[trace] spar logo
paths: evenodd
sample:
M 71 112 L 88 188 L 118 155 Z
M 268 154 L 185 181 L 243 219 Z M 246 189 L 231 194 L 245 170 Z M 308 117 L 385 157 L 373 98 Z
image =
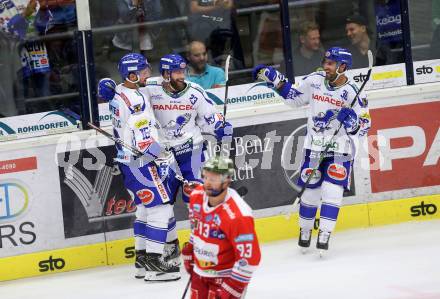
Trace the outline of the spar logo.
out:
M 29 193 L 27 188 L 21 182 L 15 181 L 8 181 L 4 182 L 0 182 L 0 221 L 5 220 L 11 220 L 12 218 L 16 218 L 23 214 L 27 209 L 29 205 Z
M 272 89 L 268 88 L 266 82 L 261 82 L 259 83 L 251 84 L 251 87 L 243 92 L 240 90 L 236 90 L 240 88 L 238 87 L 236 88 L 234 94 L 238 96 L 229 97 L 227 100 L 227 104 L 243 104 L 248 103 L 261 104 L 265 104 L 275 102 L 277 103 L 281 101 L 277 95 Z M 223 105 L 225 99 L 221 98 L 210 92 L 206 92 L 210 98 L 215 104 L 219 105 Z

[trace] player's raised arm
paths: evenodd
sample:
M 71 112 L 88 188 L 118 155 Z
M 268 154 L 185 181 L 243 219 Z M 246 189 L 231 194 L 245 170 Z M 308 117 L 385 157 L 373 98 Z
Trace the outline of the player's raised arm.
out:
M 300 83 L 295 85 L 288 81 L 288 79 L 281 73 L 274 68 L 270 66 L 262 65 L 257 65 L 253 70 L 253 79 L 260 79 L 267 82 L 268 87 L 275 88 L 279 94 L 283 97 L 285 103 L 291 106 L 298 107 L 309 103 L 309 97 L 307 96 L 309 88 L 309 84 L 305 82 L 308 77 L 303 78 Z

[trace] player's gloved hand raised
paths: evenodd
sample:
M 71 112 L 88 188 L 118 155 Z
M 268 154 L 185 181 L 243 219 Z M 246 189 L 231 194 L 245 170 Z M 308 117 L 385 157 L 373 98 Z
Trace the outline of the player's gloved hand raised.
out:
M 232 140 L 233 131 L 233 127 L 229 122 L 225 121 L 226 122 L 221 121 L 217 121 L 214 126 L 214 132 L 218 141 L 229 142 L 233 141 Z
M 353 109 L 346 107 L 342 107 L 337 116 L 337 120 L 342 123 L 345 129 L 350 133 L 355 131 L 359 128 L 359 124 L 357 115 Z
M 216 299 L 237 299 L 241 298 L 242 295 L 247 285 L 247 284 L 238 281 L 230 278 L 226 278 L 222 283 L 220 287 L 216 291 Z
M 115 95 L 115 91 L 116 85 L 115 81 L 110 78 L 104 78 L 99 81 L 98 86 L 98 96 L 104 100 L 107 101 L 111 101 Z
M 272 67 L 260 64 L 253 69 L 253 76 L 254 80 L 259 79 L 263 80 L 267 82 L 269 87 L 273 87 L 277 88 L 278 87 L 280 83 L 285 82 L 287 81 L 286 77 L 274 68 Z
M 184 263 L 185 268 L 187 272 L 188 272 L 191 276 L 193 272 L 194 262 L 193 244 L 192 244 L 188 242 L 183 245 L 181 252 Z

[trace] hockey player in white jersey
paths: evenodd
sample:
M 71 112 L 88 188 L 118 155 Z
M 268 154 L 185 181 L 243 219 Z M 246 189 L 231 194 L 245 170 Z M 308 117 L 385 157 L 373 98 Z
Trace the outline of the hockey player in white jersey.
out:
M 286 104 L 296 107 L 309 104 L 307 127 L 307 134 L 304 144 L 304 156 L 297 185 L 304 186 L 313 168 L 319 166 L 314 175 L 310 180 L 301 198 L 299 213 L 300 234 L 298 243 L 300 247 L 305 248 L 309 247 L 311 242 L 311 234 L 315 220 L 316 213 L 321 201 L 319 232 L 316 247 L 321 250 L 328 250 L 330 235 L 334 229 L 343 197 L 344 188 L 349 190 L 352 165 L 358 143 L 356 139 L 366 135 L 371 125 L 371 120 L 365 94 L 361 92 L 357 98 L 353 107 L 350 106 L 359 89 L 345 76 L 345 71 L 351 67 L 352 61 L 351 53 L 344 48 L 332 47 L 325 52 L 322 65 L 324 71 L 316 72 L 304 77 L 298 84 L 294 85 L 274 68 L 262 65 L 255 67 L 253 74 L 255 79 L 259 78 L 267 82 L 271 86 L 276 88 Z M 342 128 L 333 139 L 333 135 L 342 123 Z M 330 145 L 326 153 L 325 148 L 330 142 Z M 325 156 L 319 165 L 321 155 Z
M 148 79 L 146 85 L 141 91 L 149 98 L 156 117 L 161 126 L 161 132 L 169 148 L 173 153 L 183 177 L 190 182 L 201 182 L 200 172 L 204 159 L 204 139 L 201 132 L 214 134 L 218 140 L 231 141 L 233 128 L 229 122 L 225 122 L 222 114 L 217 112 L 215 107 L 202 87 L 195 83 L 185 80 L 186 62 L 180 55 L 170 54 L 160 58 L 160 72 L 162 76 Z M 190 192 L 183 187 L 183 200 L 188 204 Z
M 150 72 L 149 65 L 143 56 L 135 53 L 125 55 L 120 61 L 117 67 L 124 83 L 117 85 L 112 85 L 116 93 L 109 103 L 112 119 L 114 137 L 122 139 L 125 143 L 135 147 L 145 155 L 137 158 L 131 151 L 116 143 L 117 155 L 116 160 L 124 178 L 124 184 L 128 192 L 134 200 L 137 207 L 134 227 L 136 258 L 135 265 L 137 269 L 136 278 L 143 278 L 147 281 L 164 281 L 180 279 L 179 267 L 167 261 L 163 254 L 166 241 L 176 241 L 175 222 L 173 211 L 173 204 L 178 185 L 173 171 L 170 167 L 172 154 L 167 155 L 159 139 L 155 118 L 148 99 L 139 91 L 138 84 L 139 80 L 144 79 Z
M 174 153 L 175 158 L 183 177 L 190 182 L 200 182 L 200 171 L 205 158 L 203 152 L 204 146 L 202 132 L 214 134 L 218 140 L 226 142 L 232 140 L 233 129 L 232 125 L 224 119 L 222 114 L 217 112 L 215 107 L 201 86 L 185 80 L 186 61 L 179 54 L 168 54 L 160 59 L 160 77 L 149 78 L 144 87 L 139 90 L 149 99 L 156 118 L 161 128 L 160 132 L 170 150 Z M 98 87 L 100 96 L 108 100 L 114 97 L 114 90 L 107 85 L 116 83 L 110 79 L 102 79 Z M 183 188 L 183 200 L 188 203 L 189 193 L 187 188 Z

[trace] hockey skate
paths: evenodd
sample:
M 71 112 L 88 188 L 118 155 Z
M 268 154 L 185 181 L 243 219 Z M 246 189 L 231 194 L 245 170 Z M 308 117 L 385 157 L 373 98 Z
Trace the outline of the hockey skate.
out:
M 299 247 L 301 247 L 301 251 L 304 255 L 307 251 L 307 249 L 310 245 L 311 243 L 311 237 L 312 231 L 301 228 L 300 227 L 300 232 L 298 242 Z
M 145 277 L 146 270 L 145 269 L 145 255 L 146 255 L 145 251 L 138 251 L 137 249 L 136 254 L 135 267 L 136 269 L 135 278 L 140 279 Z
M 324 254 L 324 250 L 328 250 L 329 244 L 330 234 L 332 233 L 325 231 L 319 230 L 317 242 L 316 246 L 319 251 L 320 256 L 321 258 Z
M 180 259 L 180 254 L 179 243 L 178 239 L 177 239 L 173 241 L 165 244 L 164 252 L 164 256 L 163 258 L 165 262 L 172 264 L 178 267 L 180 267 L 181 262 Z
M 162 255 L 155 253 L 146 253 L 145 260 L 145 265 L 146 273 L 144 279 L 146 281 L 174 281 L 180 279 L 181 276 L 179 267 L 174 265 L 171 263 L 165 261 Z

